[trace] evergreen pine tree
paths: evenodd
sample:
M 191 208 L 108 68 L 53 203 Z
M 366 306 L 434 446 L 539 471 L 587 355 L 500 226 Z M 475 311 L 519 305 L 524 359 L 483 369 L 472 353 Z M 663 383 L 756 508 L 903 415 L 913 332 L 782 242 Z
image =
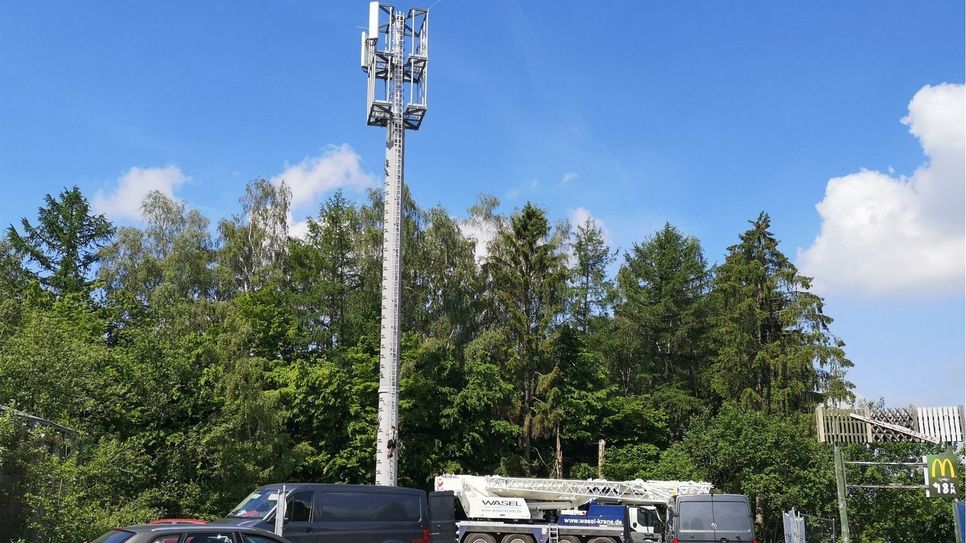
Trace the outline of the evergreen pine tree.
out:
M 739 243 L 730 247 L 725 262 L 718 268 L 713 287 L 713 343 L 715 350 L 712 385 L 716 392 L 726 400 L 736 400 L 744 406 L 770 412 L 808 412 L 819 402 L 826 400 L 843 400 L 849 398 L 852 385 L 845 380 L 844 370 L 852 365 L 845 355 L 843 342 L 829 333 L 832 319 L 823 313 L 823 299 L 809 291 L 811 278 L 799 274 L 798 270 L 778 248 L 778 241 L 769 230 L 771 218 L 763 211 L 742 236 Z

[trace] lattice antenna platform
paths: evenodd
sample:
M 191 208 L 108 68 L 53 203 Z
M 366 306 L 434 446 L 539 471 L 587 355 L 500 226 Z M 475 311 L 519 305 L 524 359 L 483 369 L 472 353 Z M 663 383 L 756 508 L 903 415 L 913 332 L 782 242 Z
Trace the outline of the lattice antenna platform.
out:
M 428 107 L 428 66 L 429 10 L 421 8 L 412 8 L 404 15 L 392 5 L 370 2 L 369 30 L 361 33 L 361 67 L 368 74 L 367 87 L 367 124 L 374 126 L 389 126 L 394 118 L 394 108 L 398 105 L 406 129 L 419 130 Z M 404 103 L 396 104 L 397 83 L 402 83 Z M 396 27 L 400 17 L 402 27 Z
M 380 346 L 380 378 L 378 392 L 378 421 L 375 484 L 394 487 L 397 480 L 398 457 L 402 448 L 398 433 L 398 391 L 401 290 L 401 241 L 405 130 L 419 130 L 427 110 L 429 10 L 416 7 L 404 12 L 387 3 L 371 2 L 369 8 L 369 26 L 361 35 L 361 67 L 367 75 L 367 125 L 387 127 L 383 237 L 383 259 Z

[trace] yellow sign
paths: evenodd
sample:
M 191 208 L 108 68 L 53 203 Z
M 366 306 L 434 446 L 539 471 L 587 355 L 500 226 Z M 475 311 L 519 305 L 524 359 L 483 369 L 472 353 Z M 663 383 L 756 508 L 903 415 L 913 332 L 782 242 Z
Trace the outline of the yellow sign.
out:
M 942 455 L 928 455 L 924 457 L 925 466 L 924 471 L 927 497 L 955 497 L 959 495 L 960 482 L 957 470 L 959 463 L 957 457 L 953 454 L 944 454 Z
M 943 477 L 955 478 L 956 475 L 954 463 L 947 457 L 933 457 L 930 464 L 930 474 L 932 478 Z

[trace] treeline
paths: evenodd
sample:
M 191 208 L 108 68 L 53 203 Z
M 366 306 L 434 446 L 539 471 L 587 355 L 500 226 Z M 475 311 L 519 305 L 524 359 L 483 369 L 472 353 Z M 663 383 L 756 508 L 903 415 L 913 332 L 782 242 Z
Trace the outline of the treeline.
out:
M 220 517 L 257 485 L 286 480 L 368 483 L 373 479 L 378 368 L 382 219 L 381 193 L 373 192 L 366 203 L 353 203 L 337 192 L 321 206 L 302 240 L 288 234 L 290 193 L 286 187 L 257 179 L 246 187 L 240 214 L 211 225 L 204 215 L 156 192 L 144 199 L 142 228 L 116 228 L 92 210 L 77 188 L 46 198 L 37 215 L 9 227 L 0 248 L 0 403 L 0 499 L 7 517 L 0 520 L 0 540 L 75 542 L 119 525 L 165 516 Z M 809 415 L 817 403 L 851 399 L 843 341 L 831 335 L 822 300 L 780 249 L 765 212 L 754 218 L 715 268 L 709 265 L 698 240 L 667 224 L 620 255 L 607 246 L 595 222 L 550 224 L 546 212 L 530 203 L 504 217 L 493 197 L 481 197 L 462 221 L 441 208 L 421 209 L 406 195 L 404 210 L 400 450 L 400 485 L 426 487 L 443 472 L 596 478 L 599 439 L 606 439 L 605 478 L 698 478 L 753 497 L 764 541 L 781 540 L 781 510 L 794 506 L 827 519 L 834 515 L 834 481 L 828 449 L 811 437 Z M 911 526 L 859 517 L 852 534 L 903 539 Z M 72 429 L 65 437 L 42 424 L 29 429 L 20 413 L 34 414 Z M 468 231 L 494 233 L 485 245 L 467 236 Z

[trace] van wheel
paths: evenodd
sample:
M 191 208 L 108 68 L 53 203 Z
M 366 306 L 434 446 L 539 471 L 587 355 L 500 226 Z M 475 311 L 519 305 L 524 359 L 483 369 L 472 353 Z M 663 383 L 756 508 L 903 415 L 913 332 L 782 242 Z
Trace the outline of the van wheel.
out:
M 559 538 L 559 542 L 562 543 L 581 543 L 579 538 L 576 536 L 568 535 L 564 535 L 566 536 L 560 536 Z
M 501 543 L 535 543 L 532 537 L 528 535 L 522 534 L 507 534 L 501 539 Z
M 492 535 L 484 533 L 470 533 L 463 538 L 463 543 L 496 543 L 496 539 Z
M 596 537 L 589 540 L 588 543 L 615 543 L 615 539 L 608 537 Z

